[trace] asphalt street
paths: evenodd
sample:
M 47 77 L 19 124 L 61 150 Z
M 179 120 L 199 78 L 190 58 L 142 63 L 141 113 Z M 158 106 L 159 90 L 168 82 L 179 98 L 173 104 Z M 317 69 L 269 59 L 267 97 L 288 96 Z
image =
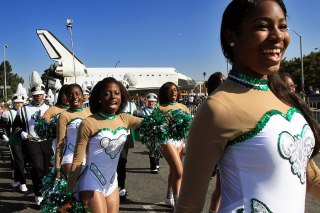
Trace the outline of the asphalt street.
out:
M 128 192 L 128 201 L 120 204 L 120 213 L 131 212 L 147 212 L 151 213 L 158 212 L 174 212 L 169 206 L 164 203 L 166 192 L 167 177 L 169 170 L 167 163 L 164 159 L 160 159 L 160 170 L 159 174 L 151 174 L 149 170 L 149 160 L 146 148 L 140 143 L 136 143 L 135 148 L 130 149 L 128 159 L 126 188 Z M 28 178 L 27 185 L 29 189 L 28 193 L 22 193 L 17 190 L 14 190 L 11 186 L 12 178 L 11 180 L 12 173 L 10 167 L 9 150 L 2 142 L 0 145 L 0 213 L 23 212 L 29 212 L 27 213 L 39 212 L 39 207 L 34 202 L 34 195 L 32 191 L 32 186 L 29 173 L 27 175 Z M 320 204 L 315 201 L 311 198 L 307 197 L 306 202 L 306 213 L 316 213 L 320 212 Z M 207 194 L 207 200 L 203 212 L 208 213 L 210 198 L 215 181 L 214 177 L 210 182 L 209 188 Z M 315 160 L 318 165 L 320 165 L 320 156 L 318 155 Z

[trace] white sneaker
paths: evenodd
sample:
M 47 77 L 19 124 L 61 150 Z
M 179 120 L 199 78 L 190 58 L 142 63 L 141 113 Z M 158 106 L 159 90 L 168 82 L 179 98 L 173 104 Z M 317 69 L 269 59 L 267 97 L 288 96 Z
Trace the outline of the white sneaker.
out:
M 20 190 L 23 192 L 27 192 L 28 190 L 27 186 L 25 185 L 27 184 L 21 184 L 20 186 Z
M 17 181 L 13 181 L 13 183 L 11 184 L 13 188 L 15 188 L 19 186 L 20 184 L 20 182 L 19 181 L 15 182 Z
M 165 201 L 166 204 L 171 206 L 172 207 L 176 206 L 175 205 L 174 198 L 172 197 L 170 198 L 166 198 Z
M 35 201 L 37 205 L 40 205 L 43 199 L 43 197 L 39 196 L 35 196 Z

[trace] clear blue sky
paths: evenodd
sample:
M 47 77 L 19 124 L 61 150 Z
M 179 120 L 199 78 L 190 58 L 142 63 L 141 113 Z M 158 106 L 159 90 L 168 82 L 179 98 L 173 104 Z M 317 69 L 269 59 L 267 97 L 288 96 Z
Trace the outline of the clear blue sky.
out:
M 90 1 L 72 0 L 57 0 L 53 1 L 39 0 L 9 0 L 1 2 L 0 23 L 1 23 L 0 38 L 0 45 L 8 44 L 9 48 L 6 51 L 6 59 L 12 64 L 13 72 L 23 77 L 27 84 L 30 73 L 35 70 L 42 74 L 52 63 L 36 34 L 36 29 L 46 29 L 50 31 L 71 50 L 71 43 L 69 33 L 66 28 L 66 19 L 70 18 L 74 20 L 73 29 L 75 52 L 76 56 L 88 67 L 113 67 L 119 59 L 118 67 L 174 67 L 180 72 L 197 80 L 203 80 L 203 72 L 207 73 L 206 78 L 215 71 L 226 73 L 226 62 L 221 52 L 219 40 L 219 32 L 222 14 L 224 9 L 231 0 L 94 0 Z M 302 36 L 303 46 L 303 54 L 308 54 L 316 48 L 320 48 L 320 0 L 285 0 L 289 16 L 288 21 L 290 28 L 294 29 Z M 291 31 L 291 43 L 285 56 L 289 59 L 295 57 L 300 57 L 299 46 L 299 38 Z M 3 61 L 3 49 L 0 55 Z

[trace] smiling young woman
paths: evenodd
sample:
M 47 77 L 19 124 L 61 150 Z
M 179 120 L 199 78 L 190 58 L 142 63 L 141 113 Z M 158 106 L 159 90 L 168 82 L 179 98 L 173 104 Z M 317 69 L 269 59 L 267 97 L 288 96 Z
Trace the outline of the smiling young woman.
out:
M 93 89 L 89 101 L 90 109 L 93 114 L 81 122 L 75 147 L 75 152 L 68 181 L 68 190 L 69 194 L 74 192 L 79 193 L 79 197 L 85 208 L 91 212 L 103 212 L 114 213 L 119 212 L 119 194 L 116 170 L 120 153 L 126 141 L 128 129 L 136 128 L 142 119 L 121 112 L 125 107 L 128 101 L 128 94 L 122 83 L 113 78 L 109 77 L 97 83 Z M 86 155 L 85 170 L 80 174 L 84 157 Z M 70 206 L 70 202 L 60 207 L 60 211 Z
M 278 74 L 282 57 L 290 41 L 286 20 L 287 12 L 283 0 L 233 0 L 227 7 L 223 15 L 220 34 L 222 49 L 225 56 L 232 64 L 232 69 L 227 80 L 210 95 L 207 101 L 202 104 L 193 121 L 189 133 L 180 197 L 175 212 L 201 212 L 205 199 L 207 188 L 214 166 L 218 164 L 221 180 L 221 200 L 219 212 L 304 212 L 305 204 L 306 186 L 314 186 L 319 184 L 308 183 L 307 163 L 319 151 L 320 139 L 319 134 L 320 128 L 309 109 L 299 98 L 288 90 Z
M 165 202 L 173 207 L 174 207 L 179 195 L 181 184 L 182 174 L 183 170 L 182 163 L 182 159 L 184 140 L 175 140 L 171 138 L 163 144 L 160 145 L 160 150 L 162 155 L 168 163 L 170 170 L 168 177 L 168 183 L 167 196 Z M 172 82 L 167 82 L 160 87 L 159 93 L 158 98 L 159 96 L 159 108 L 161 112 L 166 113 L 170 113 L 170 111 L 179 109 L 189 114 L 191 113 L 188 108 L 184 104 L 176 102 L 180 97 L 180 93 L 177 85 Z
M 77 84 L 69 84 L 66 89 L 66 97 L 69 104 L 69 108 L 65 111 L 60 114 L 57 124 L 57 141 L 56 154 L 55 165 L 56 177 L 60 178 L 60 174 L 61 170 L 67 177 L 70 171 L 73 158 L 76 140 L 78 129 L 82 120 L 91 115 L 91 112 L 87 109 L 82 109 L 83 101 L 83 95 L 81 86 Z

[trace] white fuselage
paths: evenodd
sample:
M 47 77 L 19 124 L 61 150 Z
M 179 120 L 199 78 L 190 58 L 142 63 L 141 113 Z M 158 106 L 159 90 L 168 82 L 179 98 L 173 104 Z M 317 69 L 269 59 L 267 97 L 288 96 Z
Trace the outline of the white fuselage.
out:
M 49 31 L 40 29 L 36 31 L 39 38 L 51 59 L 57 62 L 57 66 L 54 66 L 54 73 L 53 77 L 63 78 L 63 84 L 67 84 L 76 83 L 80 85 L 85 84 L 90 87 L 94 86 L 99 81 L 107 77 L 113 77 L 124 84 L 129 91 L 141 91 L 158 90 L 165 82 L 173 82 L 181 89 L 192 89 L 196 87 L 196 82 L 189 77 L 178 72 L 175 68 L 169 67 L 148 67 L 138 68 L 140 67 L 132 68 L 121 67 L 99 68 L 88 68 L 69 50 Z
M 128 90 L 139 90 L 147 88 L 150 89 L 156 89 L 161 87 L 164 83 L 168 82 L 172 82 L 178 85 L 180 81 L 190 82 L 189 88 L 194 82 L 192 79 L 182 74 L 177 72 L 174 68 L 154 68 L 150 67 L 136 68 L 122 68 L 86 68 L 86 73 L 82 75 L 75 76 L 69 77 L 64 77 L 64 84 L 76 83 L 80 85 L 85 84 L 89 85 L 93 85 L 104 78 L 109 77 L 113 77 L 117 80 L 128 83 Z M 179 87 L 183 88 L 187 87 L 187 83 L 185 86 L 181 85 Z M 65 75 L 69 76 L 66 72 Z

